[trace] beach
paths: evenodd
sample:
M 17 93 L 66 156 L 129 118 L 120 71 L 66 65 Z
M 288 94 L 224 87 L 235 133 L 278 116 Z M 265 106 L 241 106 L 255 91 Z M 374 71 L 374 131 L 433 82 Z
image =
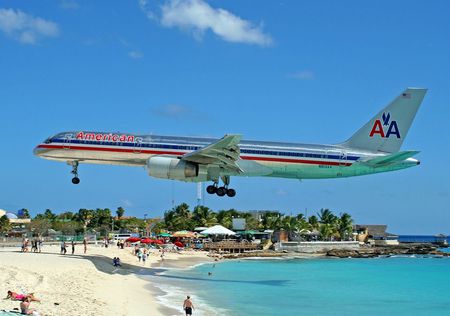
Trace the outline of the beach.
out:
M 155 296 L 163 294 L 160 290 L 152 286 L 150 276 L 165 268 L 185 268 L 199 263 L 211 261 L 206 252 L 199 252 L 191 251 L 171 253 L 166 252 L 162 261 L 158 250 L 151 254 L 144 266 L 132 253 L 132 248 L 119 249 L 111 245 L 107 248 L 97 245 L 89 245 L 87 253 L 83 255 L 83 245 L 77 245 L 74 255 L 71 254 L 71 246 L 67 247 L 67 255 L 60 255 L 60 245 L 45 245 L 41 253 L 20 253 L 20 247 L 6 247 L 0 248 L 0 296 L 5 297 L 8 290 L 20 293 L 34 293 L 41 302 L 32 302 L 31 307 L 39 311 L 40 315 L 141 315 L 146 312 L 155 315 L 181 315 L 182 302 L 172 302 L 174 306 L 179 305 L 180 309 L 174 310 L 161 305 Z M 19 307 L 19 301 L 2 300 L 0 304 L 0 310 L 12 310 Z M 114 257 L 120 257 L 123 267 L 116 268 L 111 264 Z

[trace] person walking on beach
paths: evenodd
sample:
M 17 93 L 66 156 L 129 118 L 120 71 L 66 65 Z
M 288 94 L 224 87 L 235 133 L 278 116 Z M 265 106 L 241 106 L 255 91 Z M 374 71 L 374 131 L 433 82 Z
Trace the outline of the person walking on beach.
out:
M 43 242 L 41 237 L 39 237 L 38 242 L 38 252 L 41 253 L 42 245 Z
M 142 260 L 144 266 L 147 258 L 147 254 L 144 250 L 144 253 L 142 255 Z
M 74 240 L 71 241 L 71 245 L 72 255 L 73 255 L 75 251 L 75 244 Z
M 186 300 L 184 300 L 183 307 L 183 308 L 185 311 L 186 316 L 188 315 L 192 315 L 192 311 L 194 308 L 194 306 L 191 300 L 189 295 L 188 295 Z
M 84 252 L 85 255 L 87 251 L 87 240 L 85 237 L 83 240 Z
M 65 242 L 63 241 L 61 241 L 60 246 L 60 254 L 63 254 L 64 252 L 65 246 Z

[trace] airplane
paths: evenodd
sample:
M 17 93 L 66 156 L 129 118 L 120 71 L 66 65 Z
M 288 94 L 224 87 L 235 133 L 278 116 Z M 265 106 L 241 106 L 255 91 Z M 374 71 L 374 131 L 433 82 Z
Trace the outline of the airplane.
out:
M 163 179 L 179 180 L 189 182 L 214 182 L 205 189 L 210 194 L 233 197 L 237 192 L 229 186 L 231 177 L 235 176 L 307 179 L 339 178 L 366 175 L 403 169 L 419 165 L 421 161 L 411 158 L 420 152 L 412 150 L 399 151 L 427 91 L 423 88 L 407 88 L 346 141 L 333 145 L 323 145 L 243 140 L 240 134 L 230 134 L 220 138 L 163 136 L 105 132 L 79 131 L 62 132 L 48 138 L 34 149 L 34 154 L 42 158 L 65 162 L 72 166 L 72 183 L 79 184 L 78 165 L 84 163 L 135 166 L 144 167 L 150 176 Z M 224 185 L 219 186 L 220 179 Z

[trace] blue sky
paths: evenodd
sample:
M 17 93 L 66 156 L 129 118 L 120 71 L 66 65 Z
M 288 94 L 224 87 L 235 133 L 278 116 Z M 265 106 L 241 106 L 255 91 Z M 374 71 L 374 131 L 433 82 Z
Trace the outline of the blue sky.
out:
M 307 210 L 309 215 L 322 207 L 352 214 L 357 223 L 385 223 L 395 233 L 450 233 L 450 172 L 446 159 L 450 153 L 449 139 L 450 43 L 450 3 L 446 1 L 258 1 L 81 1 L 4 1 L 0 3 L 0 106 L 3 145 L 0 168 L 0 208 L 13 211 L 26 206 L 34 214 L 48 208 L 58 212 L 88 208 L 124 206 L 131 215 L 159 216 L 174 203 L 196 204 L 196 185 L 153 179 L 141 168 L 87 165 L 80 166 L 81 185 L 71 185 L 70 167 L 65 164 L 38 159 L 31 154 L 34 146 L 50 135 L 66 130 L 89 130 L 220 137 L 227 133 L 240 133 L 247 139 L 318 143 L 335 143 L 345 140 L 407 86 L 427 87 L 429 91 L 402 148 L 422 150 L 417 157 L 423 163 L 418 167 L 391 173 L 335 180 L 297 180 L 258 178 L 232 178 L 232 185 L 239 193 L 234 199 L 205 196 L 205 204 L 215 210 L 233 208 L 240 210 L 271 209 L 294 214 Z

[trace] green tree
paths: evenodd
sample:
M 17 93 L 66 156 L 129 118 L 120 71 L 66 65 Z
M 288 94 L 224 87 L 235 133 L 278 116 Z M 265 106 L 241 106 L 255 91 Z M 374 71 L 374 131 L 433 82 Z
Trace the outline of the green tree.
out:
M 75 216 L 76 220 L 82 223 L 83 229 L 84 234 L 86 234 L 87 228 L 91 221 L 94 215 L 94 213 L 92 210 L 84 209 L 80 209 L 76 215 Z
M 4 233 L 8 232 L 11 228 L 10 222 L 7 216 L 5 215 L 4 215 L 0 217 L 0 233 Z
M 216 217 L 216 213 L 212 211 L 212 210 L 205 206 L 200 205 L 195 207 L 192 216 L 195 226 L 209 227 L 214 225 L 218 222 Z
M 239 214 L 245 219 L 246 223 L 246 229 L 249 230 L 256 230 L 260 229 L 260 223 L 258 219 L 250 213 L 243 213 Z
M 36 235 L 41 236 L 46 235 L 48 231 L 51 227 L 51 223 L 48 219 L 42 218 L 36 218 L 32 220 L 29 226 L 31 231 Z
M 122 207 L 118 207 L 116 211 L 117 217 L 119 219 L 121 219 L 123 216 L 125 212 L 125 209 Z
M 353 221 L 350 214 L 346 213 L 342 213 L 338 221 L 337 229 L 339 236 L 341 240 L 347 240 L 351 235 L 353 231 Z
M 30 218 L 29 210 L 25 208 L 23 208 L 17 212 L 21 215 L 17 216 L 22 219 L 26 219 Z
M 308 218 L 308 222 L 310 226 L 311 230 L 317 230 L 319 227 L 319 222 L 317 216 L 313 215 Z
M 229 229 L 233 228 L 232 227 L 232 219 L 234 218 L 238 218 L 240 217 L 240 213 L 236 210 L 234 209 L 231 209 L 227 210 L 222 210 L 218 212 L 216 217 L 220 225 L 221 225 Z
M 282 215 L 278 212 L 266 212 L 262 214 L 262 219 L 261 223 L 264 229 L 266 229 L 277 230 L 281 228 L 281 219 Z
M 325 224 L 329 224 L 333 225 L 336 222 L 337 218 L 329 209 L 321 209 L 318 215 L 319 215 L 320 223 Z
M 332 225 L 330 224 L 321 224 L 319 230 L 321 240 L 327 241 L 330 240 L 334 233 L 334 229 Z

